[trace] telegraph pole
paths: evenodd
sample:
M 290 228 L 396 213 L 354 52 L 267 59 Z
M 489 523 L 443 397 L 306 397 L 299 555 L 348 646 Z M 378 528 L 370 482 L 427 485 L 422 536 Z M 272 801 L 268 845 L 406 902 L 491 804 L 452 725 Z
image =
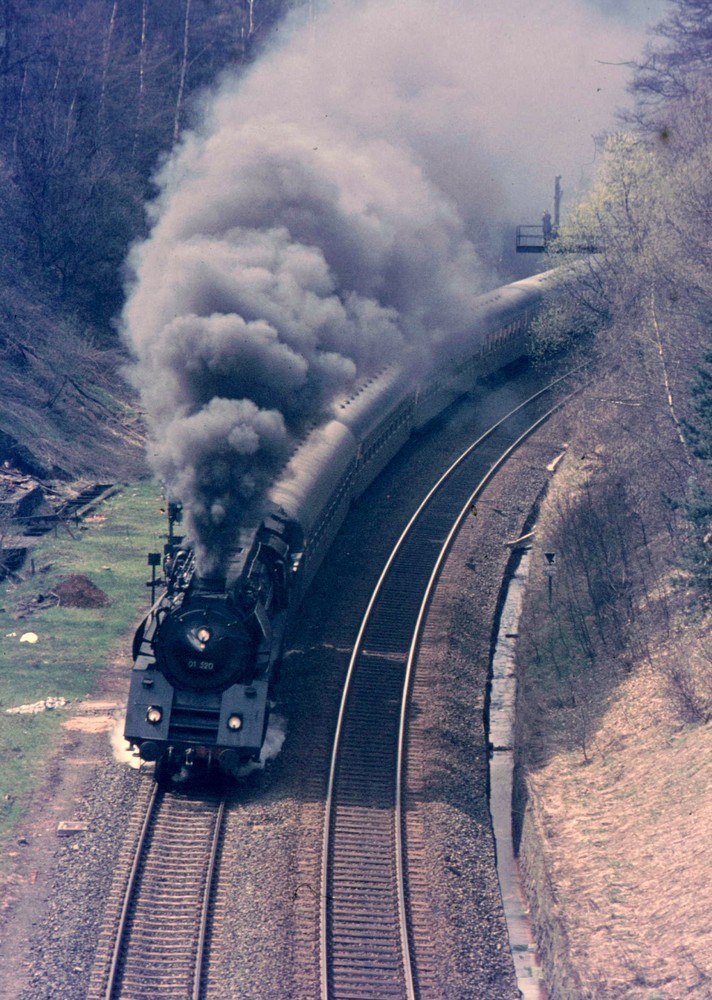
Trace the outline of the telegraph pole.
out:
M 552 552 L 545 552 L 544 555 L 546 559 L 545 572 L 548 578 L 548 599 L 549 607 L 552 607 L 553 589 L 553 579 L 558 570 L 556 563 L 556 553 Z

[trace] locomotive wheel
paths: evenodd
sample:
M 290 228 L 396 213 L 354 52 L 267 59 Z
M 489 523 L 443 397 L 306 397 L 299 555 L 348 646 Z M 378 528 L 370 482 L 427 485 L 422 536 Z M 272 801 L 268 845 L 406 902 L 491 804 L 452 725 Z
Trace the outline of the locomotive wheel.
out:
M 270 689 L 278 684 L 280 678 L 283 665 L 283 655 L 281 651 L 273 664 L 270 675 Z
M 160 787 L 165 787 L 170 785 L 174 776 L 178 771 L 178 767 L 169 754 L 165 754 L 156 761 L 154 773 L 154 780 Z

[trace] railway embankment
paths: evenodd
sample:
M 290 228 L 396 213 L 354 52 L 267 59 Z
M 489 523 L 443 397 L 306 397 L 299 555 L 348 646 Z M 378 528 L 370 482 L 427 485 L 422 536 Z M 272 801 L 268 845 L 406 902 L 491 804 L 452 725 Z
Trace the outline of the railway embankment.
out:
M 531 569 L 518 641 L 517 774 L 514 804 L 515 839 L 550 995 L 555 1000 L 625 997 L 629 1000 L 708 999 L 712 985 L 712 938 L 708 918 L 712 897 L 707 878 L 712 862 L 708 832 L 712 815 L 712 668 L 709 611 L 690 588 L 685 568 L 687 537 L 679 506 L 672 501 L 685 481 L 685 457 L 671 445 L 671 428 L 634 392 L 611 394 L 600 383 L 582 399 L 583 420 L 570 427 L 570 445 L 542 505 L 531 555 Z

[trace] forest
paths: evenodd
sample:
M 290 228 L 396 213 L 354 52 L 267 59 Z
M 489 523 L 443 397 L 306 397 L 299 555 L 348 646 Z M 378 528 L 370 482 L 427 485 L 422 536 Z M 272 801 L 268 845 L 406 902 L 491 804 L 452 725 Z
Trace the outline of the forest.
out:
M 162 154 L 169 150 L 190 117 L 191 98 L 226 68 L 252 61 L 266 36 L 285 12 L 291 0 L 182 0 L 176 3 L 137 0 L 1 0 L 0 5 L 0 167 L 2 226 L 2 283 L 7 288 L 27 279 L 40 297 L 105 337 L 122 301 L 122 265 L 130 242 L 145 232 L 145 201 L 152 195 L 151 176 Z
M 654 39 L 635 71 L 631 87 L 633 103 L 622 119 L 619 130 L 608 137 L 599 169 L 588 196 L 567 216 L 554 249 L 574 263 L 569 296 L 538 323 L 539 350 L 545 351 L 588 335 L 593 336 L 603 371 L 620 370 L 630 391 L 637 388 L 647 407 L 658 412 L 671 435 L 670 455 L 684 470 L 669 488 L 668 502 L 684 511 L 689 532 L 682 556 L 689 583 L 701 597 L 710 593 L 712 568 L 708 537 L 712 504 L 709 493 L 712 423 L 712 388 L 710 342 L 712 314 L 712 145 L 708 128 L 712 110 L 712 11 L 704 0 L 673 0 L 670 14 L 656 29 Z M 575 251 L 582 246 L 595 247 L 597 253 L 581 255 Z M 647 425 L 652 428 L 656 421 L 651 414 Z

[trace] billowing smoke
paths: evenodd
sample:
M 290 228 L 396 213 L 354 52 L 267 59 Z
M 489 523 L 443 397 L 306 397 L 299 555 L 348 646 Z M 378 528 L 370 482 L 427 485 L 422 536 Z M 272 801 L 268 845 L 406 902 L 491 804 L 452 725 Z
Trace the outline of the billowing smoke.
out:
M 559 19 L 545 6 L 542 14 L 515 0 L 481 2 L 462 12 L 449 0 L 362 0 L 336 3 L 313 24 L 284 28 L 285 40 L 240 80 L 226 77 L 206 102 L 200 126 L 185 136 L 161 171 L 151 237 L 131 254 L 133 277 L 123 318 L 126 337 L 138 361 L 135 372 L 151 427 L 151 460 L 173 499 L 183 500 L 203 573 L 217 572 L 238 529 L 258 522 L 267 486 L 305 426 L 321 419 L 332 396 L 387 360 L 422 366 L 441 343 L 466 334 L 473 297 L 492 281 L 493 224 L 505 214 L 508 197 L 548 170 L 554 147 L 569 155 L 583 116 L 595 117 L 601 65 L 580 65 Z M 565 20 L 578 43 L 598 32 L 601 60 L 611 55 L 603 22 L 594 15 L 568 12 Z M 542 135 L 532 123 L 533 114 L 545 131 L 548 112 L 559 132 Z M 558 97 L 549 83 L 554 66 L 561 71 Z M 582 129 L 584 146 L 597 127 L 595 120 Z

